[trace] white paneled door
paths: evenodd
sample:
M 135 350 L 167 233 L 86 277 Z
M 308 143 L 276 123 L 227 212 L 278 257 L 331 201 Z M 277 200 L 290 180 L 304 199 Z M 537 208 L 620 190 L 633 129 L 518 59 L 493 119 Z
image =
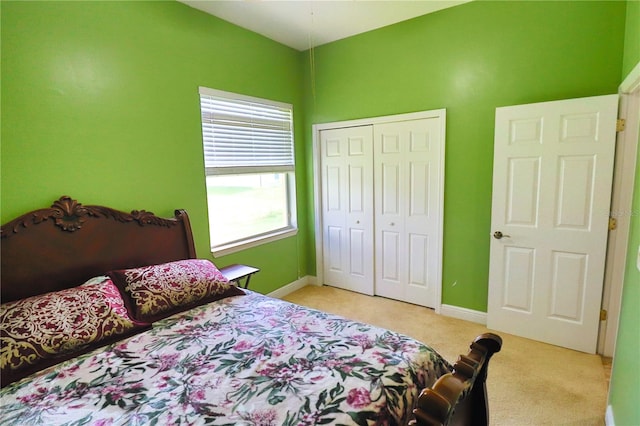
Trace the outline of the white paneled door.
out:
M 490 273 L 489 280 L 488 327 L 497 330 L 593 354 L 596 349 L 604 274 L 615 145 L 618 95 L 594 97 L 498 108 L 496 112 L 494 158 Z
M 442 198 L 442 152 L 443 148 L 441 121 L 438 117 L 425 119 L 395 122 L 374 125 L 374 170 L 376 254 L 376 281 L 375 294 L 428 307 L 437 306 L 437 292 L 441 283 L 442 224 L 441 220 Z
M 346 128 L 324 130 L 320 132 L 322 204 L 323 272 L 325 284 L 370 295 L 374 295 L 373 261 L 374 257 L 373 228 L 373 188 L 371 184 L 373 177 L 373 126 L 361 126 Z

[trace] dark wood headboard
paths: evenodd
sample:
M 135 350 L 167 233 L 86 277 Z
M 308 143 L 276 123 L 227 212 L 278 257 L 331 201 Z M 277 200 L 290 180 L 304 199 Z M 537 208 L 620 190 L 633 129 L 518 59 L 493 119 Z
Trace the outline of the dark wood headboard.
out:
M 25 214 L 3 225 L 0 234 L 1 248 L 0 255 L 1 299 L 3 303 L 35 295 L 77 286 L 92 277 L 105 274 L 109 270 L 136 267 L 197 257 L 188 215 L 184 210 L 176 210 L 174 218 L 162 218 L 143 210 L 127 213 L 103 206 L 84 206 L 68 196 L 64 196 L 54 202 L 50 208 L 36 210 Z

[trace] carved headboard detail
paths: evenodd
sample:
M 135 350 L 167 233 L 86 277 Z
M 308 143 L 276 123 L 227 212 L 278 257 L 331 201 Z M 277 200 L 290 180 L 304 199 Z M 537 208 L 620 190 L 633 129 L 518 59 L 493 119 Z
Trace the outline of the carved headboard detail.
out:
M 85 206 L 68 196 L 63 196 L 54 202 L 50 208 L 36 210 L 28 214 L 22 216 L 2 226 L 1 234 L 1 238 L 7 238 L 18 232 L 21 228 L 25 228 L 32 224 L 38 224 L 51 218 L 54 219 L 54 223 L 64 231 L 73 232 L 81 229 L 83 224 L 88 216 L 93 217 L 110 217 L 121 222 L 126 222 L 135 221 L 141 225 L 150 224 L 169 227 L 177 224 L 176 220 L 170 220 L 158 217 L 152 213 L 144 210 L 133 210 L 130 214 L 102 206 Z
M 128 213 L 102 206 L 85 206 L 68 196 L 62 196 L 48 208 L 39 209 L 25 214 L 2 226 L 0 235 L 1 249 L 0 267 L 2 302 L 10 301 L 79 285 L 91 277 L 103 274 L 110 270 L 135 267 L 197 257 L 189 219 L 185 210 L 176 210 L 174 218 L 162 218 L 144 210 L 134 210 Z

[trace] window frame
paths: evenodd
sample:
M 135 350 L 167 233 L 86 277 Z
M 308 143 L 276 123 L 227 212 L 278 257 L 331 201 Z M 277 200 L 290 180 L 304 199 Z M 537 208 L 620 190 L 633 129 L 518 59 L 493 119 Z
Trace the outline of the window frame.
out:
M 207 200 L 207 221 L 209 228 L 210 248 L 213 256 L 220 256 L 236 252 L 267 243 L 296 235 L 298 231 L 297 225 L 295 167 L 295 151 L 293 105 L 277 101 L 213 89 L 200 86 L 199 91 L 201 122 L 201 128 L 205 193 Z M 217 173 L 212 171 L 213 168 L 207 165 L 207 156 L 205 142 L 205 123 L 210 123 L 214 120 L 209 118 L 205 119 L 205 113 L 203 109 L 203 96 L 216 98 L 231 102 L 244 103 L 248 102 L 276 108 L 284 108 L 290 110 L 291 156 L 292 165 L 285 167 L 278 165 L 269 165 L 257 167 L 229 167 L 227 172 Z M 284 175 L 286 188 L 287 223 L 285 227 L 272 230 L 214 246 L 211 239 L 213 226 L 209 212 L 209 196 L 207 188 L 207 180 L 208 176 L 231 175 L 245 175 L 266 174 L 268 173 L 280 173 Z

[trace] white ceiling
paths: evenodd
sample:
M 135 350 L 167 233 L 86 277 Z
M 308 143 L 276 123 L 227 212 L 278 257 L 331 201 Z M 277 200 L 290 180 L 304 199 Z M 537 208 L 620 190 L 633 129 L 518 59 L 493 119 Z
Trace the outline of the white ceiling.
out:
M 374 1 L 364 0 L 316 0 L 312 1 L 298 0 L 178 0 L 183 3 L 301 51 L 337 40 L 464 3 L 471 0 L 378 0 Z

